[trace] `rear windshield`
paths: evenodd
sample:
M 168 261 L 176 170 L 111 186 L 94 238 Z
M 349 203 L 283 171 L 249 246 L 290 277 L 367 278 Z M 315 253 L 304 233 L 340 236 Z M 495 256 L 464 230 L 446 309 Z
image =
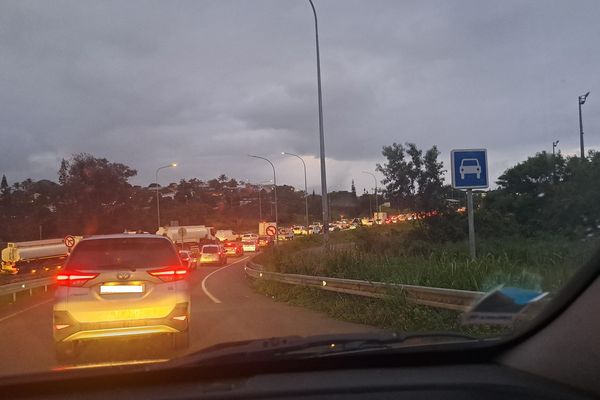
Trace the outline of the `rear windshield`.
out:
M 463 163 L 464 166 L 474 166 L 478 165 L 478 161 L 476 160 L 464 160 Z
M 230 243 L 225 243 L 224 246 L 227 247 L 236 247 L 237 245 L 237 244 L 233 242 L 228 242 Z
M 202 253 L 210 253 L 208 254 L 218 253 L 218 247 L 214 246 L 206 246 L 202 248 Z
M 163 239 L 139 238 L 117 238 L 113 239 L 105 239 L 82 241 L 75 247 L 65 267 L 69 269 L 108 269 L 131 268 L 147 268 L 178 265 L 179 261 L 171 243 Z
M 243 244 L 251 244 L 251 245 L 255 244 L 255 241 L 253 240 L 247 240 L 243 241 Z

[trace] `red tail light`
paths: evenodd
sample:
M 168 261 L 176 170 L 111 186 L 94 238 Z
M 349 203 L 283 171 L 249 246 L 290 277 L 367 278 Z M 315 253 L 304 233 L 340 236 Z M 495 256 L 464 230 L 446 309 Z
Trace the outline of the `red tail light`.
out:
M 168 267 L 160 269 L 149 271 L 147 272 L 151 275 L 159 278 L 164 282 L 171 282 L 184 279 L 188 271 L 186 267 L 178 265 L 176 266 Z
M 95 278 L 100 274 L 94 273 L 86 273 L 75 271 L 66 271 L 59 273 L 56 277 L 57 284 L 63 286 L 80 287 L 90 280 Z

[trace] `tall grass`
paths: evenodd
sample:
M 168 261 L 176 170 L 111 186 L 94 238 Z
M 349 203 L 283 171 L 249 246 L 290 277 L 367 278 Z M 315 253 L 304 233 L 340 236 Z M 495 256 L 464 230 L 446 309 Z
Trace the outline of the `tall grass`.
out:
M 328 250 L 318 249 L 319 241 L 293 242 L 267 252 L 258 258 L 257 262 L 264 264 L 270 270 L 288 273 L 325 276 L 480 291 L 486 291 L 501 284 L 552 292 L 560 288 L 573 273 L 589 259 L 599 244 L 598 240 L 573 241 L 560 237 L 527 238 L 513 237 L 498 239 L 483 240 L 478 243 L 478 257 L 474 262 L 469 259 L 466 243 L 431 244 L 411 239 L 402 232 L 373 230 L 364 230 L 351 235 L 345 235 L 345 240 L 351 240 L 352 246 L 344 246 L 340 249 L 334 245 Z

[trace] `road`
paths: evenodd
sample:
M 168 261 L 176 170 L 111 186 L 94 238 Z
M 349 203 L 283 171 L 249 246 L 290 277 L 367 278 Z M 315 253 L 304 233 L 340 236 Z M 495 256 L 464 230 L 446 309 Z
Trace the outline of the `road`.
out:
M 84 346 L 78 358 L 71 365 L 60 365 L 55 362 L 52 335 L 52 294 L 41 295 L 32 301 L 15 304 L 16 309 L 3 309 L 0 314 L 0 359 L 4 367 L 1 374 L 21 374 L 66 368 L 140 361 L 169 359 L 219 343 L 231 341 L 293 335 L 305 336 L 318 334 L 372 332 L 375 328 L 334 320 L 316 312 L 278 302 L 254 291 L 244 273 L 244 266 L 248 257 L 233 259 L 224 267 L 199 267 L 189 278 L 192 292 L 191 321 L 191 341 L 188 351 L 171 352 L 165 339 L 161 338 L 100 343 L 91 343 Z

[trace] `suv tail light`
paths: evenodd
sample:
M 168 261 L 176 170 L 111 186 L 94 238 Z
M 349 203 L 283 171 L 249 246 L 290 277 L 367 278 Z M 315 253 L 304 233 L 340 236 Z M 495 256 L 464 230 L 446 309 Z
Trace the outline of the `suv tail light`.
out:
M 56 277 L 57 284 L 63 286 L 79 287 L 83 286 L 87 282 L 95 278 L 100 274 L 96 273 L 87 273 L 75 271 L 66 271 L 59 273 Z
M 151 275 L 159 278 L 164 282 L 171 282 L 184 279 L 188 271 L 186 267 L 178 265 L 177 266 L 173 266 L 160 269 L 153 270 L 147 272 Z

